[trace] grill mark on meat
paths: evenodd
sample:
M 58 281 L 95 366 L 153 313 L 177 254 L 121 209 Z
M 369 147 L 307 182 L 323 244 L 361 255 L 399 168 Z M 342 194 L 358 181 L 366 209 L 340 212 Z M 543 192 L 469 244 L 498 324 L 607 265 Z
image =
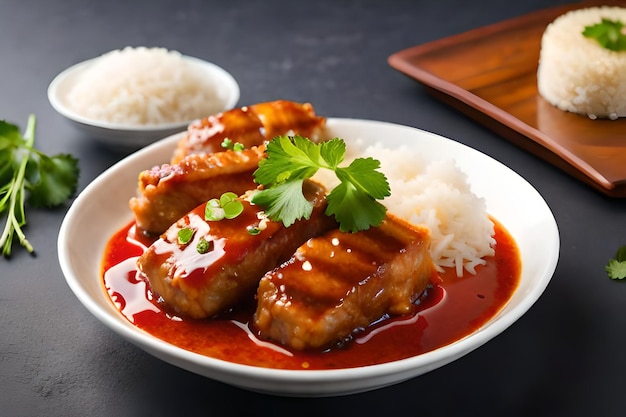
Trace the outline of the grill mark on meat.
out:
M 334 230 L 308 241 L 299 248 L 289 261 L 267 274 L 261 279 L 257 293 L 258 303 L 253 325 L 260 338 L 274 341 L 297 350 L 328 347 L 347 338 L 355 331 L 364 328 L 387 315 L 411 314 L 415 302 L 436 274 L 428 249 L 430 237 L 427 229 L 410 225 L 389 215 L 380 227 L 353 234 L 347 234 Z

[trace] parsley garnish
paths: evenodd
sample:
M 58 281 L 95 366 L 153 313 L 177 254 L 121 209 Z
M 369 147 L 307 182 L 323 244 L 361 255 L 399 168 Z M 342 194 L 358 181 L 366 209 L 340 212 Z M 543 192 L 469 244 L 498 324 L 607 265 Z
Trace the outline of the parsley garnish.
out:
M 23 136 L 20 132 L 18 126 L 0 120 L 0 214 L 6 217 L 6 222 L 0 237 L 0 244 L 3 256 L 7 257 L 11 255 L 13 239 L 16 235 L 20 243 L 29 253 L 34 253 L 34 249 L 27 239 L 22 229 L 26 224 L 25 209 L 25 200 L 33 207 L 48 208 L 59 206 L 72 196 L 77 189 L 79 172 L 78 160 L 69 154 L 59 154 L 51 157 L 34 148 L 34 140 L 36 120 L 35 116 L 31 115 L 28 120 L 27 128 Z
M 618 250 L 614 258 L 610 259 L 608 263 L 605 267 L 605 269 L 611 279 L 621 280 L 626 278 L 626 246 L 621 246 Z
M 263 207 L 271 221 L 282 221 L 287 228 L 298 219 L 309 218 L 314 205 L 304 197 L 302 187 L 305 180 L 312 177 L 320 169 L 327 169 L 333 171 L 341 183 L 328 194 L 326 214 L 335 216 L 341 231 L 355 232 L 380 225 L 386 214 L 386 207 L 377 201 L 390 195 L 390 187 L 385 175 L 376 170 L 380 167 L 380 162 L 372 158 L 357 158 L 346 167 L 339 166 L 344 160 L 346 149 L 345 143 L 342 139 L 336 138 L 317 144 L 301 136 L 278 136 L 268 143 L 266 149 L 267 157 L 261 160 L 258 169 L 254 172 L 255 181 L 266 188 L 254 195 L 252 202 Z
M 620 21 L 614 21 L 603 17 L 601 23 L 593 24 L 595 25 L 586 26 L 582 33 L 585 37 L 594 39 L 604 48 L 614 51 L 622 51 L 626 50 L 626 33 L 624 33 L 624 24 Z

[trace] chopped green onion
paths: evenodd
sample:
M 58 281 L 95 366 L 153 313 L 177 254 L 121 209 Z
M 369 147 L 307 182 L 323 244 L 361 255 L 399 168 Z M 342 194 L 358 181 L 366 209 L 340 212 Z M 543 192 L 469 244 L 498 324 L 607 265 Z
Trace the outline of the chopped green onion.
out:
M 223 208 L 222 208 L 218 199 L 212 199 L 207 202 L 205 209 L 205 219 L 208 221 L 219 221 L 225 218 L 225 214 Z
M 214 246 L 214 242 L 212 241 L 207 241 L 203 236 L 196 245 L 196 249 L 199 254 L 204 254 L 208 252 L 213 250 Z
M 238 197 L 235 193 L 229 192 L 223 194 L 220 198 L 220 204 L 224 211 L 224 215 L 226 219 L 232 219 L 237 217 L 243 212 L 244 208 L 242 202 L 238 200 Z
M 247 229 L 249 234 L 252 235 L 256 235 L 260 234 L 261 230 L 259 227 L 253 226 L 249 226 Z
M 243 151 L 245 149 L 244 145 L 238 142 L 234 142 L 229 138 L 224 138 L 224 139 L 221 144 L 223 148 L 237 152 Z
M 208 201 L 205 208 L 205 219 L 208 221 L 218 221 L 224 219 L 234 219 L 242 213 L 244 209 L 243 203 L 239 200 L 237 195 L 232 192 L 227 192 L 222 194 L 219 199 L 214 198 Z
M 224 192 L 220 197 L 219 202 L 222 207 L 227 204 L 233 201 L 237 200 L 238 196 L 235 193 L 231 192 Z
M 228 138 L 224 138 L 221 144 L 222 147 L 228 149 L 232 146 L 232 140 Z
M 178 239 L 178 243 L 182 245 L 188 244 L 191 240 L 192 239 L 195 232 L 193 229 L 189 228 L 183 228 L 179 230 L 177 235 Z

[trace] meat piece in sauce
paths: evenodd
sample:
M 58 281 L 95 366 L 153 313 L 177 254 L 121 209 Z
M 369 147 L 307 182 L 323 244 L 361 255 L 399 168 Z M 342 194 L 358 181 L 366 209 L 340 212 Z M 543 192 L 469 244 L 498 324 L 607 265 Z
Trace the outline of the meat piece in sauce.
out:
M 180 141 L 171 162 L 175 163 L 181 160 L 186 156 L 191 154 L 220 152 L 224 150 L 222 143 L 225 138 L 241 143 L 246 148 L 260 145 L 278 135 L 299 135 L 307 137 L 313 141 L 317 141 L 321 136 L 322 130 L 325 124 L 325 118 L 316 115 L 312 105 L 308 103 L 303 104 L 285 100 L 277 100 L 234 109 L 210 116 L 192 123 L 188 127 L 187 133 Z
M 316 116 L 311 105 L 279 100 L 231 110 L 197 121 L 189 126 L 187 134 L 179 143 L 170 163 L 154 167 L 139 174 L 138 185 L 138 195 L 130 200 L 129 205 L 134 214 L 138 227 L 149 234 L 159 235 L 177 220 L 198 205 L 227 191 L 241 194 L 258 186 L 253 179 L 253 174 L 264 154 L 264 142 L 280 134 L 300 134 L 315 141 L 319 139 L 326 119 Z M 245 146 L 243 151 L 226 150 L 221 144 L 226 137 Z
M 430 236 L 428 229 L 414 226 L 388 215 L 381 226 L 354 234 L 344 233 L 334 230 L 308 241 L 298 249 L 291 259 L 261 279 L 257 293 L 258 303 L 253 325 L 261 338 L 274 341 L 297 350 L 324 348 L 346 339 L 356 330 L 366 327 L 386 315 L 397 315 L 410 314 L 417 299 L 436 276 L 435 268 L 429 254 Z
M 140 229 L 151 234 L 157 235 L 163 232 L 176 221 L 201 203 L 229 191 L 239 195 L 258 186 L 253 179 L 253 172 L 257 169 L 259 161 L 264 157 L 264 145 L 237 151 L 230 150 L 213 154 L 191 155 L 184 158 L 176 164 L 165 164 L 140 173 L 138 181 L 138 195 L 129 201 L 129 205 L 134 214 L 137 225 Z
M 260 219 L 260 208 L 243 200 L 244 210 L 237 218 L 217 221 L 205 221 L 205 204 L 200 205 L 171 226 L 138 260 L 137 265 L 148 280 L 152 290 L 164 299 L 165 304 L 181 315 L 197 318 L 207 318 L 231 308 L 247 297 L 251 300 L 262 276 L 289 258 L 299 246 L 310 238 L 336 227 L 334 219 L 324 214 L 326 204 L 325 189 L 312 182 L 305 182 L 304 191 L 305 197 L 315 205 L 309 220 L 299 220 L 289 227 L 284 227 L 282 223 Z M 178 236 L 180 229 L 193 229 L 193 238 L 186 244 L 179 243 Z M 198 252 L 197 245 L 203 238 L 209 250 L 205 253 Z M 249 227 L 258 227 L 262 230 L 257 234 L 249 233 Z

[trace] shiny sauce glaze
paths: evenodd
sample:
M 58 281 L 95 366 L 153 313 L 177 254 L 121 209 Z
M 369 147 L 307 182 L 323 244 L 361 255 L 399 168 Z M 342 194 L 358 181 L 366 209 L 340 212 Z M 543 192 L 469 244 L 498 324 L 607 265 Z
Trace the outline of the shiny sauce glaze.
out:
M 246 233 L 237 232 L 259 225 L 258 209 L 247 201 L 243 201 L 245 208 L 242 213 L 234 219 L 227 221 L 217 221 L 208 223 L 205 219 L 205 204 L 201 204 L 186 215 L 177 223 L 180 227 L 165 232 L 166 238 L 153 241 L 152 252 L 154 258 L 150 261 L 156 265 L 163 264 L 173 257 L 177 260 L 174 266 L 174 277 L 180 276 L 186 287 L 199 289 L 206 285 L 206 280 L 213 275 L 217 274 L 225 265 L 241 263 L 246 255 L 260 245 L 262 238 Z M 194 236 L 194 242 L 181 248 L 177 241 L 177 231 L 183 228 L 188 228 L 195 231 Z M 212 247 L 207 253 L 199 254 L 196 248 L 197 241 L 200 237 L 205 238 L 211 242 Z M 278 222 L 268 222 L 263 236 L 273 236 L 281 227 Z M 228 238 L 213 238 L 213 236 L 228 236 Z
M 134 223 L 129 224 L 111 237 L 104 254 L 102 266 L 104 287 L 116 308 L 134 325 L 152 335 L 180 348 L 215 358 L 242 364 L 283 369 L 331 369 L 355 367 L 384 363 L 419 355 L 449 344 L 470 334 L 482 326 L 503 308 L 518 286 L 521 270 L 520 256 L 515 242 L 502 225 L 495 221 L 496 252 L 494 256 L 486 259 L 486 265 L 477 267 L 475 275 L 467 273 L 459 279 L 451 268 L 439 276 L 442 280 L 428 289 L 419 300 L 412 315 L 384 319 L 355 334 L 351 342 L 323 351 L 291 351 L 281 346 L 257 339 L 250 326 L 256 303 L 253 299 L 234 310 L 212 319 L 195 320 L 178 317 L 160 303 L 137 271 L 135 261 L 152 241 L 135 234 Z

